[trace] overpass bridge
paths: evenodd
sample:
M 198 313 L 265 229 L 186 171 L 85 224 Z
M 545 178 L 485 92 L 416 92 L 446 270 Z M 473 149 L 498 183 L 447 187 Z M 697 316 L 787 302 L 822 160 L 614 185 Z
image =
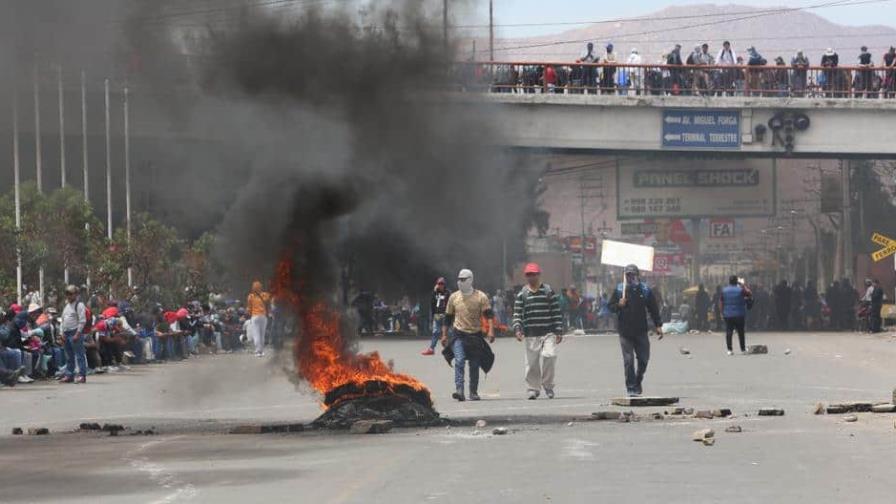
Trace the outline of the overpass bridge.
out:
M 510 147 L 601 153 L 628 153 L 709 154 L 714 156 L 755 157 L 786 156 L 809 158 L 896 158 L 896 100 L 740 97 L 630 96 L 603 95 L 523 94 L 502 93 L 472 94 L 466 93 L 459 98 L 475 105 L 489 104 L 500 108 L 503 142 Z
M 457 93 L 458 98 L 475 106 L 494 105 L 499 111 L 505 145 L 522 148 L 603 153 L 655 153 L 741 157 L 866 158 L 896 158 L 896 70 L 862 67 L 718 66 L 537 63 L 475 63 L 466 65 L 464 93 Z

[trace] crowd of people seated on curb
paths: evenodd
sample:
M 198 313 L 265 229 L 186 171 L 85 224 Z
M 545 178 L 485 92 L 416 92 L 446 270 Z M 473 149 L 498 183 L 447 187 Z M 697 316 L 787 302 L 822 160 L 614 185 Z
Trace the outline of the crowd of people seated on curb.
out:
M 96 294 L 86 302 L 82 300 L 82 289 L 72 285 L 65 288 L 65 299 L 58 303 L 41 304 L 38 293 L 26 296 L 27 304 L 12 303 L 3 314 L 0 326 L 0 383 L 6 386 L 58 379 L 61 383 L 86 383 L 90 375 L 128 371 L 132 365 L 156 364 L 184 360 L 202 354 L 245 352 L 262 358 L 267 344 L 279 349 L 292 327 L 287 317 L 278 315 L 275 300 L 256 283 L 244 303 L 237 300 L 226 301 L 214 294 L 210 302 L 193 301 L 178 307 L 166 307 L 156 304 L 141 310 L 135 310 L 128 301 L 109 299 L 104 294 Z

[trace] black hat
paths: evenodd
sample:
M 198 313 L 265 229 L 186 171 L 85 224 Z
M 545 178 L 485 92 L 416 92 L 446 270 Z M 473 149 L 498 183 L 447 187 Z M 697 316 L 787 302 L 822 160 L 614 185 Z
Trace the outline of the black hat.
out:
M 637 276 L 640 274 L 639 269 L 635 264 L 630 264 L 625 267 L 624 272 L 626 275 L 629 274 L 633 274 Z

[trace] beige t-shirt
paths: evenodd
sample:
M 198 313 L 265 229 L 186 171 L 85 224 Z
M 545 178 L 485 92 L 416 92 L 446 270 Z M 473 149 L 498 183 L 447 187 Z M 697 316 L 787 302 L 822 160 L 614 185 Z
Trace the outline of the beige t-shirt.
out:
M 465 296 L 459 291 L 452 293 L 448 300 L 445 314 L 455 316 L 453 328 L 460 331 L 468 333 L 477 333 L 482 331 L 481 315 L 490 308 L 490 302 L 488 296 L 483 292 L 475 289 L 472 294 Z

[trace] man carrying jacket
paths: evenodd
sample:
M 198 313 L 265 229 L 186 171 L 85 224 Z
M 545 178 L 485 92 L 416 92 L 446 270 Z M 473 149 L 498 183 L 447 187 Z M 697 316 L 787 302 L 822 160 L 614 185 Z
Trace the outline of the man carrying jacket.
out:
M 557 297 L 548 285 L 541 283 L 540 277 L 541 271 L 537 263 L 529 263 L 524 270 L 527 283 L 516 296 L 514 304 L 513 328 L 518 341 L 525 341 L 526 349 L 526 381 L 528 389 L 528 399 L 532 400 L 537 399 L 542 388 L 549 399 L 554 398 L 554 380 L 556 357 L 556 347 L 562 340 L 563 318 Z
M 642 384 L 650 358 L 650 342 L 648 336 L 647 316 L 651 318 L 659 339 L 663 339 L 662 322 L 655 297 L 651 289 L 641 281 L 638 267 L 633 264 L 624 267 L 625 282 L 619 284 L 613 294 L 609 303 L 610 310 L 618 315 L 618 329 L 625 370 L 626 389 L 629 396 L 639 396 L 643 393 Z
M 468 269 L 464 269 L 459 272 L 457 282 L 458 290 L 450 295 L 445 312 L 446 318 L 442 328 L 441 344 L 445 349 L 442 354 L 448 359 L 453 358 L 454 363 L 456 392 L 452 396 L 455 400 L 464 401 L 464 380 L 466 363 L 469 362 L 470 374 L 469 391 L 471 400 L 479 401 L 478 386 L 480 365 L 487 372 L 491 367 L 494 357 L 482 334 L 482 317 L 488 321 L 487 339 L 489 343 L 494 342 L 494 315 L 489 298 L 485 293 L 473 288 L 473 273 Z M 451 337 L 449 340 L 449 326 L 451 330 Z

